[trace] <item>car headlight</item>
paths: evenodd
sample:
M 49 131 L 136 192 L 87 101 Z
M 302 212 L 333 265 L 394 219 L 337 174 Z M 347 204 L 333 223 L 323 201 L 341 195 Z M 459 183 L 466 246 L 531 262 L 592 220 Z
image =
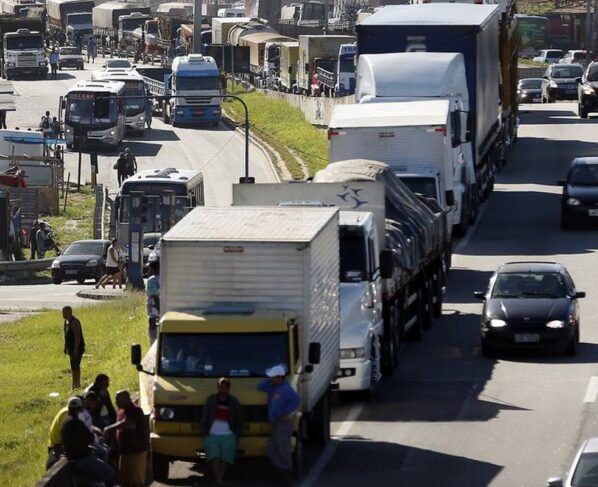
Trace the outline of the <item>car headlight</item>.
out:
M 98 261 L 97 259 L 92 259 L 86 263 L 86 266 L 91 267 L 95 267 L 97 265 Z
M 549 87 L 552 88 L 556 88 L 558 87 L 557 83 L 553 80 L 552 79 L 549 83 Z
M 579 200 L 575 198 L 568 198 L 566 201 L 567 205 L 574 206 L 578 206 L 581 204 Z
M 489 322 L 490 327 L 495 328 L 501 328 L 506 326 L 507 325 L 506 321 L 499 319 L 491 319 Z
M 115 135 L 115 131 L 111 131 L 110 134 L 110 135 L 114 136 Z
M 565 322 L 561 320 L 553 320 L 545 324 L 547 328 L 558 329 L 562 328 L 565 326 Z
M 60 261 L 58 260 L 54 260 L 51 265 L 52 270 L 53 269 L 57 269 L 60 268 Z
M 144 116 L 141 116 L 140 119 L 142 121 L 146 120 L 145 119 Z
M 341 349 L 340 354 L 340 358 L 343 359 L 347 359 L 364 358 L 365 356 L 365 348 L 361 347 L 362 348 Z
M 174 411 L 172 408 L 166 407 L 160 407 L 158 410 L 160 420 L 161 419 L 171 420 L 175 417 Z
M 591 86 L 585 85 L 582 88 L 583 93 L 587 95 L 595 95 L 595 91 Z
M 15 63 L 9 62 L 7 63 L 7 67 L 14 67 L 15 65 Z

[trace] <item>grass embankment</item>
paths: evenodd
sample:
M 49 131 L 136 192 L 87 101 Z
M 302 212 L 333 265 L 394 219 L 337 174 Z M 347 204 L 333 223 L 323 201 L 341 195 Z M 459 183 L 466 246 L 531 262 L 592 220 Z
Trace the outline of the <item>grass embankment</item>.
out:
M 54 416 L 72 394 L 70 390 L 70 373 L 68 357 L 62 354 L 63 342 L 62 320 L 60 311 L 48 311 L 10 323 L 3 323 L 0 330 L 0 486 L 30 487 L 42 476 L 47 456 L 48 429 Z M 146 319 L 143 294 L 136 294 L 123 299 L 94 306 L 75 309 L 75 315 L 81 320 L 86 344 L 86 352 L 82 361 L 82 384 L 87 386 L 99 372 L 110 375 L 112 396 L 120 389 L 138 390 L 137 372 L 130 362 L 130 343 L 140 342 L 146 352 L 148 345 Z M 49 397 L 50 392 L 58 392 L 60 396 L 56 398 Z
M 518 60 L 518 64 L 521 68 L 521 66 L 526 67 L 526 66 L 537 67 L 541 67 L 545 68 L 549 65 L 547 63 L 535 61 L 531 60 L 532 59 L 519 58 Z
M 548 0 L 541 2 L 536 1 L 532 2 L 528 0 L 518 2 L 517 8 L 518 13 L 528 15 L 536 15 L 540 16 L 552 12 L 556 7 L 555 0 Z
M 239 96 L 248 106 L 250 125 L 250 130 L 278 153 L 291 173 L 294 179 L 303 179 L 303 172 L 301 167 L 293 153 L 305 162 L 310 176 L 326 166 L 328 161 L 328 152 L 326 136 L 324 132 L 307 122 L 301 110 L 291 106 L 283 100 L 276 100 L 268 98 L 257 91 L 247 91 L 238 84 L 233 92 L 231 83 L 229 83 L 229 93 Z M 244 111 L 239 102 L 232 101 L 225 104 L 225 108 L 237 123 L 244 123 Z
M 93 222 L 95 203 L 95 191 L 88 185 L 82 185 L 80 193 L 76 191 L 75 187 L 71 187 L 68 193 L 63 197 L 61 191 L 59 202 L 59 215 L 41 215 L 40 218 L 52 225 L 56 243 L 62 251 L 67 245 L 76 240 L 89 239 L 93 238 Z M 52 250 L 46 253 L 46 257 L 54 257 L 56 251 Z M 30 258 L 30 249 L 24 249 L 26 258 Z M 67 198 L 67 202 L 66 211 L 63 213 L 65 197 Z

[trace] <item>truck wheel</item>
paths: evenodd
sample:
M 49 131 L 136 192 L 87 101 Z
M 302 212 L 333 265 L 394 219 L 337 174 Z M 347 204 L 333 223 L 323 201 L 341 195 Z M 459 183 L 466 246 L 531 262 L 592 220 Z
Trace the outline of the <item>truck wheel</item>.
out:
M 417 293 L 417 319 L 415 323 L 406 333 L 406 338 L 410 341 L 420 341 L 423 336 L 423 325 L 425 317 L 424 292 L 420 289 Z
M 431 328 L 433 324 L 434 312 L 434 292 L 435 290 L 434 285 L 433 278 L 429 278 L 427 281 L 426 286 L 424 290 L 424 307 L 423 311 L 424 315 L 423 328 L 427 329 Z
M 299 479 L 302 477 L 304 469 L 303 440 L 303 420 L 301 420 L 298 431 L 294 434 L 296 435 L 296 439 L 295 448 L 292 454 L 292 464 L 293 476 L 295 479 Z
M 392 305 L 390 306 L 386 306 L 383 314 L 384 318 L 384 335 L 381 342 L 381 367 L 383 376 L 390 377 L 393 375 L 398 359 L 397 341 L 399 321 L 399 313 L 396 305 Z
M 152 453 L 152 465 L 153 477 L 155 481 L 159 481 L 163 482 L 168 480 L 169 472 L 169 462 L 168 458 L 163 455 Z
M 326 446 L 330 439 L 330 410 L 329 391 L 327 390 L 323 397 L 318 402 L 314 408 L 309 426 L 309 439 L 311 443 L 317 446 Z
M 433 308 L 433 316 L 436 318 L 441 317 L 442 313 L 443 299 L 443 280 L 442 275 L 443 273 L 441 269 L 439 269 L 436 280 L 434 282 L 434 295 L 436 299 Z

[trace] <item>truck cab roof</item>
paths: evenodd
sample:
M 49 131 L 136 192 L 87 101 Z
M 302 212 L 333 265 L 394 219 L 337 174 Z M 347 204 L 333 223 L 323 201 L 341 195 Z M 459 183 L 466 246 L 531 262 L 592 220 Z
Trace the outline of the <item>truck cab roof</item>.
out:
M 450 105 L 448 100 L 426 100 L 424 101 L 410 101 L 402 103 L 388 103 L 341 105 L 336 106 L 329 124 L 329 129 L 335 129 L 365 127 L 414 126 L 437 125 L 446 125 Z
M 178 75 L 176 76 L 186 76 L 182 73 L 189 73 L 187 76 L 195 74 L 196 75 L 203 75 L 207 76 L 214 75 L 218 75 L 219 71 L 216 62 L 214 58 L 210 56 L 204 56 L 200 54 L 190 54 L 186 56 L 181 56 L 174 58 L 172 65 L 172 71 Z
M 242 332 L 249 333 L 253 331 L 265 332 L 288 331 L 288 321 L 297 317 L 294 313 L 272 310 L 255 310 L 251 313 L 225 313 L 212 313 L 207 308 L 184 312 L 172 311 L 165 313 L 162 319 L 160 333 L 213 333 L 222 330 L 222 323 L 226 322 L 226 332 Z M 251 327 L 250 321 L 255 323 L 255 327 Z M 223 304 L 217 304 L 224 310 Z M 231 304 L 231 311 L 236 307 Z

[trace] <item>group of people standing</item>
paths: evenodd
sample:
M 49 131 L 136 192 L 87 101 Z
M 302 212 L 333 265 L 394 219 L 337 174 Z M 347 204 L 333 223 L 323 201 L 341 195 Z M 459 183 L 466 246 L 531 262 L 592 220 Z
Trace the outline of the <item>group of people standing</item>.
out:
M 148 431 L 142 410 L 134 403 L 129 392 L 125 390 L 118 391 L 115 396 L 116 408 L 114 406 L 109 392 L 110 378 L 105 374 L 99 374 L 83 395 L 70 397 L 66 406 L 57 413 L 50 427 L 49 433 L 47 469 L 57 462 L 61 456 L 65 456 L 73 465 L 76 475 L 85 485 L 102 482 L 109 486 L 118 484 L 127 487 L 141 487 L 145 485 L 145 479 L 148 444 Z
M 125 179 L 133 175 L 137 172 L 138 168 L 136 158 L 129 147 L 127 147 L 124 152 L 121 152 L 118 159 L 115 164 L 113 168 L 117 170 L 118 185 L 121 186 Z

